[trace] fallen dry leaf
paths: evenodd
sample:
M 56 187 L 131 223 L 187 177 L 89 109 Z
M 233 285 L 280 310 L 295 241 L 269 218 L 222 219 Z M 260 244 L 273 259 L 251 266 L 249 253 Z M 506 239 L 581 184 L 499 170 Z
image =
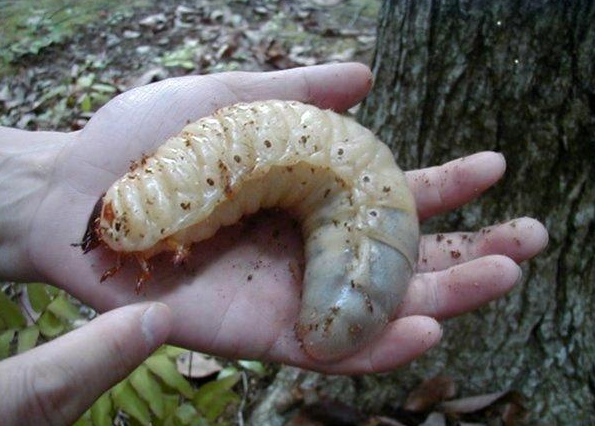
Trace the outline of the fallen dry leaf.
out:
M 346 404 L 333 400 L 324 398 L 315 403 L 305 405 L 300 411 L 301 417 L 307 418 L 315 422 L 319 422 L 324 425 L 330 425 L 359 426 L 364 422 L 365 416 L 356 408 Z
M 504 422 L 505 426 L 517 426 L 523 424 L 525 424 L 529 414 L 527 410 L 523 407 L 521 401 L 514 397 L 514 400 L 506 404 L 503 409 L 502 414 L 502 419 Z
M 298 412 L 294 417 L 290 419 L 286 426 L 325 426 L 325 424 L 324 423 L 315 421 L 311 419 L 307 416 L 303 414 Z
M 165 26 L 166 21 L 167 23 L 167 18 L 164 13 L 158 13 L 156 14 L 150 15 L 146 17 L 139 21 L 139 25 L 150 28 L 155 31 L 162 30 Z
M 312 2 L 318 5 L 327 7 L 329 6 L 333 6 L 337 5 L 343 1 L 341 0 L 312 0 Z
M 424 381 L 410 393 L 405 403 L 403 408 L 408 411 L 417 412 L 422 412 L 427 410 L 439 402 L 452 398 L 456 393 L 456 387 L 454 381 L 449 376 L 439 375 Z
M 454 414 L 470 413 L 482 410 L 490 406 L 509 393 L 509 391 L 502 391 L 493 393 L 457 399 L 441 403 L 439 408 L 446 413 L 456 413 Z
M 329 56 L 327 60 L 333 62 L 331 61 L 343 62 L 347 61 L 352 60 L 355 54 L 355 49 L 353 48 L 349 48 L 339 52 L 335 53 Z
M 145 85 L 154 82 L 161 80 L 167 77 L 167 71 L 161 67 L 157 67 L 148 70 L 141 75 L 131 81 L 127 86 L 128 89 Z
M 218 361 L 203 354 L 196 352 L 191 352 L 189 351 L 178 356 L 176 363 L 178 372 L 187 377 L 195 379 L 209 376 L 222 370 L 222 367 Z
M 420 426 L 444 426 L 446 425 L 446 421 L 445 416 L 443 413 L 434 412 L 429 414 L 429 415 L 426 419 Z
M 372 416 L 365 424 L 365 426 L 406 426 L 406 425 L 394 419 L 388 417 L 382 416 Z

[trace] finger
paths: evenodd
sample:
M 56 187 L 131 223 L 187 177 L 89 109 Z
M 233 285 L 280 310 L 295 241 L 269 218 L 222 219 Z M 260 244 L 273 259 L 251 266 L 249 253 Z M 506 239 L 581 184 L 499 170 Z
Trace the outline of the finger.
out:
M 126 306 L 102 315 L 85 326 L 48 343 L 0 363 L 0 396 L 0 419 L 8 419 L 7 424 L 72 424 L 104 392 L 123 379 L 164 342 L 170 332 L 170 314 L 167 306 L 159 303 Z
M 295 100 L 316 105 L 321 108 L 328 108 L 338 111 L 344 111 L 361 101 L 368 93 L 372 85 L 372 75 L 370 70 L 366 65 L 358 63 L 344 63 L 295 68 L 287 70 L 263 73 L 234 72 L 208 75 L 212 79 L 220 83 L 222 91 L 228 90 L 235 101 L 251 101 L 271 99 Z
M 501 178 L 505 171 L 506 163 L 502 154 L 491 152 L 482 152 L 449 162 L 443 165 L 407 172 L 407 180 L 415 198 L 420 220 L 451 210 L 464 204 L 477 197 Z
M 431 318 L 423 316 L 413 316 L 399 319 L 389 324 L 383 334 L 373 344 L 351 357 L 334 364 L 323 366 L 316 364 L 305 368 L 319 370 L 328 374 L 359 374 L 378 373 L 393 370 L 412 361 L 437 344 L 442 336 L 442 329 L 438 322 Z
M 273 99 L 301 101 L 340 111 L 345 110 L 362 100 L 371 88 L 371 72 L 366 65 L 355 63 L 313 66 L 265 73 L 233 72 L 200 76 L 189 76 L 169 79 L 130 90 L 116 97 L 96 113 L 78 136 L 91 135 L 101 137 L 101 144 L 95 148 L 99 158 L 104 158 L 101 154 L 110 148 L 119 158 L 111 158 L 108 164 L 93 165 L 118 173 L 128 168 L 130 161 L 152 151 L 167 138 L 180 131 L 185 124 L 210 114 L 219 108 L 239 102 Z M 131 139 L 142 142 L 135 145 Z
M 423 236 L 420 243 L 420 252 L 417 269 L 419 272 L 438 271 L 479 258 L 483 256 L 499 254 L 507 256 L 518 263 L 534 257 L 546 247 L 548 242 L 548 233 L 544 226 L 534 219 L 525 217 L 500 224 L 484 228 L 477 232 L 439 234 Z
M 521 269 L 513 260 L 507 257 L 498 255 L 484 257 L 461 264 L 442 271 L 417 274 L 411 282 L 397 315 L 399 317 L 406 317 L 410 315 L 425 315 L 440 319 L 444 319 L 473 310 L 491 301 L 500 297 L 510 291 L 521 278 Z

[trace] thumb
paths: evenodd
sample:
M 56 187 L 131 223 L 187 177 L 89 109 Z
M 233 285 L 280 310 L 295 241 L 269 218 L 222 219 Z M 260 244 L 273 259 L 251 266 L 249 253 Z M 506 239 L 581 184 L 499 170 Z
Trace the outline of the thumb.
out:
M 104 314 L 82 327 L 48 343 L 0 363 L 0 416 L 3 425 L 31 424 L 42 425 L 73 424 L 100 395 L 123 379 L 141 363 L 166 340 L 171 328 L 171 315 L 168 307 L 160 303 L 144 303 L 122 307 Z

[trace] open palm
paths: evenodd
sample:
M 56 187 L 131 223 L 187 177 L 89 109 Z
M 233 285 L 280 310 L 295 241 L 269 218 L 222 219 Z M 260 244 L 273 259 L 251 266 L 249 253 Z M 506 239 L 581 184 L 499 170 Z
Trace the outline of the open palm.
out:
M 342 111 L 359 102 L 368 93 L 371 83 L 370 71 L 358 63 L 304 68 L 272 73 L 235 73 L 177 78 L 131 90 L 117 97 L 100 109 L 82 131 L 69 135 L 56 157 L 51 183 L 45 192 L 30 229 L 30 257 L 41 276 L 101 311 L 140 301 L 158 300 L 169 305 L 174 316 L 171 343 L 222 356 L 273 360 L 332 373 L 356 373 L 386 371 L 413 359 L 435 344 L 441 336 L 440 326 L 435 320 L 467 312 L 507 292 L 521 276 L 517 263 L 538 253 L 548 241 L 545 229 L 533 219 L 517 219 L 514 223 L 495 226 L 487 233 L 424 236 L 421 242 L 418 270 L 396 317 L 376 342 L 350 358 L 331 364 L 321 364 L 307 357 L 293 334 L 300 303 L 302 248 L 298 232 L 290 220 L 280 214 L 261 214 L 238 225 L 220 231 L 214 238 L 196 245 L 186 265 L 176 268 L 171 265 L 171 256 L 161 255 L 153 260 L 153 276 L 140 295 L 135 294 L 134 285 L 138 267 L 130 262 L 118 275 L 103 283 L 98 282 L 101 274 L 115 264 L 115 255 L 102 248 L 85 255 L 71 244 L 80 241 L 95 203 L 110 185 L 128 170 L 131 161 L 150 153 L 168 137 L 177 133 L 188 122 L 210 114 L 219 107 L 242 101 L 269 99 L 292 99 Z M 462 205 L 495 183 L 504 174 L 505 164 L 502 155 L 485 152 L 433 168 L 408 172 L 407 177 L 416 199 L 420 218 L 424 219 Z

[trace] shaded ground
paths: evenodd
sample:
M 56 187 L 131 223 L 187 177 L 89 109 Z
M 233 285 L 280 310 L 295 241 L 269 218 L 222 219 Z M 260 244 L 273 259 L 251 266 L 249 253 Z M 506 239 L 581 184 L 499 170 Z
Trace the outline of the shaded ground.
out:
M 4 23 L 0 53 L 2 69 L 0 83 L 0 124 L 30 129 L 68 130 L 82 127 L 95 110 L 116 94 L 131 87 L 172 76 L 238 70 L 248 71 L 281 69 L 296 66 L 349 60 L 370 61 L 375 41 L 375 27 L 379 1 L 367 0 L 302 2 L 249 0 L 237 1 L 133 2 L 133 5 L 122 6 L 111 0 L 95 2 L 47 0 L 36 5 L 32 16 L 28 16 L 33 5 L 30 1 L 10 2 L 5 0 L 0 17 Z

